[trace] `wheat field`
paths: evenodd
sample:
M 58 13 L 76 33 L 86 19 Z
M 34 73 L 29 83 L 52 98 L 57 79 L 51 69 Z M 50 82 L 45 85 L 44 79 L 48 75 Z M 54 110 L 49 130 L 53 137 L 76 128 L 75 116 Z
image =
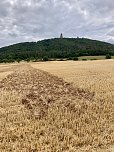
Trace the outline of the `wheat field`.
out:
M 64 80 L 72 83 L 77 87 L 78 87 L 91 90 L 92 91 L 103 93 L 108 91 L 109 92 L 113 92 L 114 90 L 114 60 L 100 60 L 96 61 L 76 61 L 78 62 L 72 61 L 63 61 L 59 62 L 57 61 L 53 62 L 32 64 L 33 67 L 46 71 L 63 78 Z
M 106 60 L 102 61 L 74 61 L 34 63 L 6 64 L 1 64 L 0 67 L 0 139 L 0 151 L 3 152 L 113 152 L 114 150 L 114 60 Z

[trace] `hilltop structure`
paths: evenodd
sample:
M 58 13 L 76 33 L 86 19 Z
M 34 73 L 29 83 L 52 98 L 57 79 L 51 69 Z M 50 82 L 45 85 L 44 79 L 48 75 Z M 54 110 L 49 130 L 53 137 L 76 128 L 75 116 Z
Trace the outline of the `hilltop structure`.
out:
M 63 38 L 63 34 L 61 32 L 60 36 L 61 40 Z

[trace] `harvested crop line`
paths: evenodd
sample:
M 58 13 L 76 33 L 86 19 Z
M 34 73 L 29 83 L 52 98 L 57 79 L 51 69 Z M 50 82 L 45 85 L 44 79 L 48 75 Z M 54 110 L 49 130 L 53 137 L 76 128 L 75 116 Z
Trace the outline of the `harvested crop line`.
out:
M 1 93 L 5 93 L 0 102 L 0 106 L 3 111 L 0 118 L 3 122 L 1 125 L 2 134 L 0 134 L 0 150 L 5 151 L 33 151 L 44 152 L 50 151 L 54 152 L 69 151 L 75 152 L 88 150 L 89 151 L 99 149 L 105 149 L 114 142 L 113 117 L 113 101 L 110 101 L 110 103 L 106 103 L 102 100 L 103 101 L 96 101 L 94 98 L 94 93 L 87 92 L 78 88 L 73 88 L 73 86 L 59 78 L 41 70 L 37 70 L 29 66 L 25 66 L 25 67 L 18 69 L 13 73 L 9 75 L 4 79 L 0 83 L 0 87 Z M 108 112 L 106 108 L 110 109 L 111 116 Z M 8 124 L 12 128 L 8 130 Z M 5 100 L 7 99 L 6 104 Z
M 84 90 L 78 88 L 78 89 L 73 88 L 73 86 L 69 83 L 63 81 L 62 79 L 52 75 L 46 72 L 29 67 L 27 67 L 22 70 L 17 71 L 12 74 L 7 76 L 6 78 L 1 81 L 0 86 L 3 89 L 12 91 L 12 90 L 16 91 L 22 95 L 23 96 L 22 100 L 22 104 L 24 104 L 27 109 L 33 110 L 37 107 L 39 107 L 40 111 L 38 114 L 40 118 L 47 113 L 48 107 L 52 104 L 50 103 L 58 102 L 58 99 L 65 98 L 66 102 L 66 106 L 68 104 L 67 101 L 67 100 L 71 99 L 72 100 L 79 99 L 83 98 L 88 100 L 92 100 L 94 93 L 85 92 Z

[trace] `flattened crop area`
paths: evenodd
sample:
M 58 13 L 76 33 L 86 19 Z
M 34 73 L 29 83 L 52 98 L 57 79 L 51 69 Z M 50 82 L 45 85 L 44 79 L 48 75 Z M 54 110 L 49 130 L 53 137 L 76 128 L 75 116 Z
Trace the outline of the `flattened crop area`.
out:
M 74 88 L 70 83 L 66 82 L 62 79 L 52 75 L 46 72 L 39 70 L 33 68 L 28 65 L 18 68 L 17 67 L 16 71 L 9 75 L 0 82 L 0 97 L 1 95 L 0 104 L 0 151 L 7 152 L 5 151 L 26 152 L 68 152 L 95 151 L 109 151 L 108 149 L 114 142 L 114 106 L 113 101 L 107 102 L 109 101 L 94 98 L 94 93 L 83 90 L 84 89 Z

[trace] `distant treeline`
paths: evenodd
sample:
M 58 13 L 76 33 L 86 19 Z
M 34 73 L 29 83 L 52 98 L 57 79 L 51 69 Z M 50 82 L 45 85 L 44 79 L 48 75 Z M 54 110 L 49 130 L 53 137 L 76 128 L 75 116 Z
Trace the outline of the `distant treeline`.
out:
M 104 55 L 108 54 L 110 55 L 114 55 L 114 45 L 108 43 L 95 40 L 88 39 L 84 38 L 57 38 L 53 39 L 49 39 L 36 42 L 28 42 L 20 43 L 12 45 L 6 47 L 0 48 L 0 62 L 5 61 L 16 61 L 27 60 L 36 59 L 34 60 L 42 59 L 45 57 L 52 59 L 54 59 L 59 58 L 59 59 L 75 57 L 84 56 L 89 56 Z

